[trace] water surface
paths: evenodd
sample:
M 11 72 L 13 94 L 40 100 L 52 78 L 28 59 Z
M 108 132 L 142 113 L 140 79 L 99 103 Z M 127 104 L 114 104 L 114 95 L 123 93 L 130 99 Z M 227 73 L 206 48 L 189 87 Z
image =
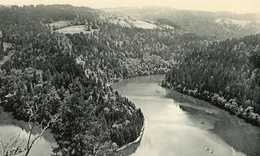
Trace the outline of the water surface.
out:
M 145 117 L 145 130 L 141 142 L 128 148 L 119 154 L 126 155 L 131 153 L 135 156 L 218 156 L 243 156 L 245 155 L 260 156 L 260 128 L 251 125 L 236 117 L 231 115 L 227 112 L 216 107 L 208 103 L 180 93 L 160 87 L 159 84 L 163 78 L 163 76 L 147 76 L 126 80 L 116 83 L 113 87 L 121 93 L 122 95 L 127 97 L 135 103 L 137 107 L 140 107 Z

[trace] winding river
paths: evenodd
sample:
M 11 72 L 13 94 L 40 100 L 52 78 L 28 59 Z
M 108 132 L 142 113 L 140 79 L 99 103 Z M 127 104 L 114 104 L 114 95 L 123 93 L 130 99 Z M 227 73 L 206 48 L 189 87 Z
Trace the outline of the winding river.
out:
M 227 112 L 216 107 L 208 103 L 180 93 L 160 87 L 159 84 L 164 77 L 163 75 L 154 76 L 140 77 L 121 81 L 113 85 L 114 89 L 119 91 L 122 95 L 127 97 L 135 103 L 137 107 L 141 108 L 145 118 L 145 129 L 141 141 L 119 152 L 118 155 L 149 156 L 242 156 L 247 155 L 256 156 L 260 156 L 260 128 L 251 125 L 236 117 L 231 115 Z M 28 134 L 28 127 L 27 123 L 13 119 L 9 113 L 0 113 L 0 140 L 10 140 L 10 137 L 20 134 L 22 137 L 26 138 Z M 51 148 L 56 145 L 49 132 L 43 138 L 36 143 L 31 152 L 30 156 L 49 156 L 51 153 Z
M 127 97 L 135 103 L 137 107 L 140 107 L 145 117 L 145 129 L 141 142 L 131 146 L 120 153 L 119 155 L 126 155 L 131 154 L 134 156 L 243 156 L 245 155 L 260 156 L 260 128 L 251 125 L 236 117 L 231 115 L 227 112 L 216 107 L 208 103 L 180 93 L 160 87 L 159 84 L 164 77 L 161 75 L 159 76 L 154 76 L 140 77 L 121 81 L 113 85 L 114 89 L 118 90 L 122 95 Z

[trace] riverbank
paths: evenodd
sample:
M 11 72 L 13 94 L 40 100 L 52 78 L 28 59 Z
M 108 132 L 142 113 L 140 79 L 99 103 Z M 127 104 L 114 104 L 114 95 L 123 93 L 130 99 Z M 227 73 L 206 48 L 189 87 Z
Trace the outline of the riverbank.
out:
M 129 143 L 117 149 L 116 152 L 118 152 L 127 148 L 133 145 L 134 144 L 139 143 L 141 140 L 144 132 L 145 126 L 144 125 L 146 124 L 144 124 L 138 137 L 135 141 Z
M 213 154 L 227 156 L 227 155 L 240 156 L 250 155 L 251 156 L 259 156 L 260 152 L 259 148 L 260 144 L 260 133 L 259 128 L 243 121 L 243 120 L 232 115 L 226 111 L 204 101 L 178 92 L 173 90 L 164 88 L 160 86 L 160 83 L 164 78 L 163 74 L 162 76 L 148 76 L 133 78 L 121 81 L 111 86 L 123 96 L 134 102 L 136 106 L 142 110 L 145 118 L 145 129 L 141 141 L 128 147 L 117 156 L 125 155 L 142 156 L 148 155 L 150 156 L 173 155 L 193 155 L 208 156 Z
M 143 117 L 141 110 L 136 108 L 134 104 L 126 98 L 122 97 L 117 93 L 110 87 L 104 87 L 104 90 L 100 90 L 101 92 L 110 93 L 110 97 L 103 97 L 97 100 L 96 96 L 98 95 L 94 94 L 88 99 L 90 102 L 90 98 L 99 109 L 94 116 L 95 118 L 99 113 L 99 116 L 103 116 L 106 121 L 102 120 L 97 124 L 92 125 L 91 129 L 97 128 L 104 123 L 109 126 L 106 130 L 109 132 L 109 139 L 104 141 L 110 143 L 114 146 L 108 146 L 105 150 L 116 152 L 116 149 L 136 142 L 141 140 L 141 137 L 144 130 Z M 12 96 L 3 96 L 3 100 L 1 104 L 6 112 L 12 112 L 12 118 L 19 119 L 19 120 L 28 121 L 28 115 L 25 110 L 24 103 L 15 102 L 15 106 L 12 101 L 17 98 L 21 98 L 10 94 Z M 57 143 L 61 143 L 64 137 L 60 135 L 65 133 L 62 124 L 67 124 L 63 122 L 73 123 L 73 121 L 59 120 L 60 122 L 55 123 L 51 125 L 50 129 Z M 83 116 L 79 114 L 86 112 L 85 111 L 79 110 L 77 114 L 72 114 L 76 116 L 72 120 L 78 120 Z M 63 113 L 69 111 L 75 107 L 63 107 L 59 108 L 64 110 L 56 113 Z M 67 133 L 71 133 L 71 135 L 78 135 L 74 133 L 70 125 L 66 128 L 68 129 Z M 87 105 L 87 104 L 81 101 L 77 101 L 81 103 L 76 103 L 79 107 Z M 98 140 L 103 137 L 97 136 L 93 137 Z M 69 104 L 73 103 L 74 100 L 69 99 Z M 88 144 L 88 146 L 96 146 L 93 142 L 92 144 Z M 58 90 L 59 94 L 61 94 L 61 90 Z M 48 104 L 44 106 L 50 108 Z M 64 102 L 59 100 L 55 102 Z M 99 105 L 102 101 L 103 105 Z M 43 116 L 45 115 L 41 114 Z
M 196 89 L 190 89 L 180 84 L 174 83 L 175 85 L 169 83 L 164 80 L 163 80 L 161 84 L 161 86 L 169 89 L 173 89 L 179 92 L 199 99 L 204 100 L 218 107 L 227 111 L 231 114 L 243 119 L 247 122 L 248 122 L 256 126 L 260 127 L 260 115 L 253 112 L 253 107 L 249 106 L 247 108 L 243 108 L 241 104 L 238 103 L 236 99 L 227 99 L 223 96 L 218 94 L 219 93 L 211 93 L 207 91 L 205 91 L 201 93 Z

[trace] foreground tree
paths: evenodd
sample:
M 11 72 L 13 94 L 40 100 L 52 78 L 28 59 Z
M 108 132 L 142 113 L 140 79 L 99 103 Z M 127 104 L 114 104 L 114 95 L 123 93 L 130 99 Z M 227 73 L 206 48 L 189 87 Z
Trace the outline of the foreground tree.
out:
M 36 104 L 35 106 L 37 107 L 31 107 L 28 103 L 27 105 L 28 109 L 27 109 L 30 114 L 29 119 L 28 126 L 29 124 L 29 133 L 27 142 L 25 146 L 25 152 L 24 156 L 28 156 L 33 146 L 36 142 L 37 141 L 42 137 L 47 130 L 48 129 L 50 128 L 51 124 L 52 124 L 58 121 L 58 115 L 52 116 L 50 114 L 50 118 L 51 118 L 49 121 L 45 119 L 43 119 L 39 120 L 37 114 L 38 114 L 40 109 L 39 108 Z M 34 136 L 33 137 L 33 132 L 36 132 Z
M 20 134 L 19 135 L 12 137 L 8 140 L 7 141 L 1 140 L 0 141 L 0 155 L 3 156 L 14 156 L 19 154 L 23 152 L 24 148 L 24 143 L 20 137 L 21 137 Z M 0 137 L 2 138 L 1 134 Z

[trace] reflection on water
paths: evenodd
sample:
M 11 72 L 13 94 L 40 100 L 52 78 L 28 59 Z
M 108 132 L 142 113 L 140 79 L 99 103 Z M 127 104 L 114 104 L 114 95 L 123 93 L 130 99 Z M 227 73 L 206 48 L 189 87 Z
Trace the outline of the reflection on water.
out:
M 137 106 L 141 108 L 145 117 L 145 130 L 142 139 L 140 143 L 130 147 L 124 151 L 120 151 L 125 155 L 129 155 L 129 152 L 136 156 L 159 156 L 163 155 L 180 156 L 194 156 L 192 155 L 207 156 L 211 155 L 218 156 L 240 156 L 245 155 L 260 156 L 260 128 L 251 125 L 236 117 L 231 115 L 227 112 L 205 102 L 180 93 L 162 88 L 158 85 L 163 78 L 163 76 L 150 76 L 148 77 L 142 77 L 126 80 L 116 83 L 113 87 L 123 95 L 127 97 L 134 102 Z
M 25 144 L 28 138 L 29 127 L 27 122 L 15 120 L 11 115 L 11 113 L 1 112 L 0 113 L 0 141 L 1 141 L 6 144 L 7 143 L 13 140 L 12 138 L 19 136 L 19 140 Z M 29 156 L 50 156 L 52 151 L 52 147 L 56 147 L 56 145 L 55 141 L 52 137 L 50 133 L 49 131 L 45 132 L 43 137 L 38 140 L 34 145 L 30 152 Z M 21 156 L 25 153 L 20 153 L 22 154 L 20 154 L 16 156 Z M 33 134 L 35 135 L 35 131 Z

